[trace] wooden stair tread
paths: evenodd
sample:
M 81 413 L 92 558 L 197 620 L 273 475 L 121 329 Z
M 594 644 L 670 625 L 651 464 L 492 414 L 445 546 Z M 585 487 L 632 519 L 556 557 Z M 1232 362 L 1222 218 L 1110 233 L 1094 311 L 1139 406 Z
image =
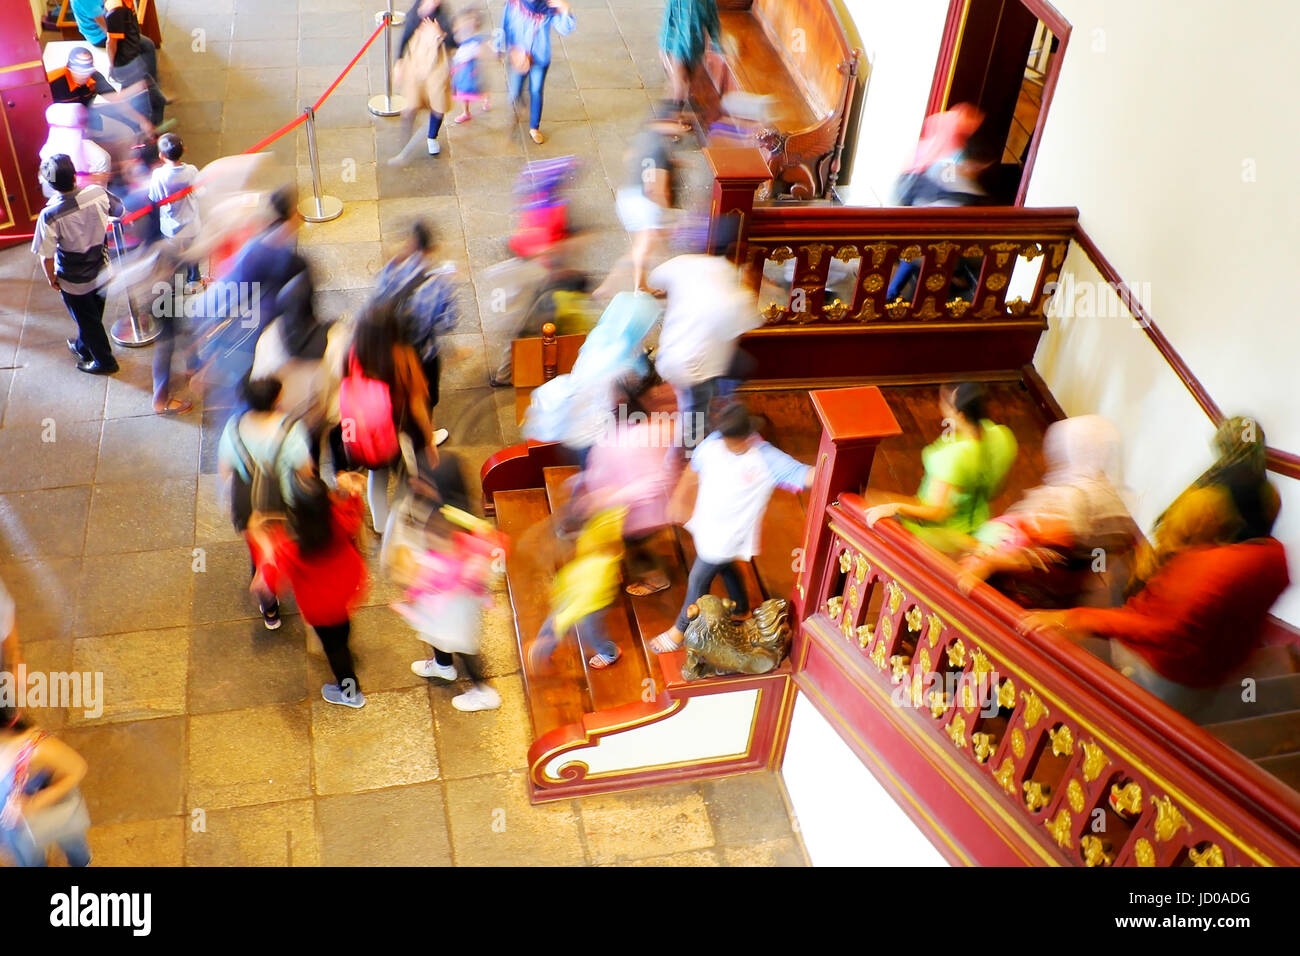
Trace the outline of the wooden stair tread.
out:
M 665 685 L 660 659 L 649 647 L 649 641 L 673 626 L 685 597 L 688 570 L 684 567 L 674 530 L 671 526 L 655 532 L 645 543 L 645 548 L 658 560 L 670 580 L 670 587 L 657 593 L 643 596 L 627 596 L 628 606 L 640 637 L 641 652 L 646 661 L 649 674 L 656 680 L 656 690 L 662 690 Z
M 558 513 L 568 502 L 570 495 L 568 484 L 570 478 L 579 473 L 580 469 L 573 465 L 547 467 L 543 469 L 546 495 L 551 513 Z
M 497 493 L 497 527 L 510 536 L 513 546 L 506 568 L 507 587 L 515 617 L 527 697 L 535 739 L 558 727 L 578 722 L 589 707 L 582 660 L 573 639 L 561 642 L 547 667 L 542 672 L 533 672 L 528 662 L 527 645 L 540 629 L 549 613 L 549 596 L 555 568 L 550 560 L 541 558 L 529 547 L 518 547 L 526 532 L 549 519 L 546 495 L 540 488 Z
M 1288 786 L 1295 790 L 1300 790 L 1300 753 L 1292 753 L 1280 756 L 1268 757 L 1255 761 L 1260 767 L 1280 780 Z
M 1300 752 L 1300 709 L 1276 713 L 1266 714 L 1213 724 L 1203 725 L 1205 730 L 1233 749 L 1252 760 L 1293 753 Z
M 1216 694 L 1214 700 L 1196 713 L 1197 722 L 1203 725 L 1231 721 L 1283 711 L 1300 710 L 1300 674 L 1287 674 L 1258 680 L 1255 685 L 1255 699 L 1249 702 L 1242 699 L 1243 689 L 1239 682 L 1226 685 Z
M 580 646 L 593 712 L 607 710 L 642 701 L 648 688 L 647 679 L 653 680 L 640 641 L 630 625 L 629 610 L 624 600 L 619 599 L 603 612 L 605 626 L 609 637 L 619 648 L 621 657 L 614 665 L 604 668 L 591 668 L 588 661 L 596 652 L 588 630 L 581 625 L 575 628 Z

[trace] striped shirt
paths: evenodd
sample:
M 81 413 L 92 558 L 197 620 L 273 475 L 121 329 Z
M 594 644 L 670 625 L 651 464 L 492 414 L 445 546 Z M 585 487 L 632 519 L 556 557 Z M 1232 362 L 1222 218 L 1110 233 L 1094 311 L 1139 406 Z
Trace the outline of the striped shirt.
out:
M 42 210 L 37 220 L 32 251 L 42 259 L 55 259 L 55 274 L 62 290 L 74 295 L 89 293 L 100 285 L 100 274 L 107 261 L 105 238 L 110 217 L 122 216 L 124 209 L 121 201 L 100 186 L 90 185 L 71 193 L 54 195 Z

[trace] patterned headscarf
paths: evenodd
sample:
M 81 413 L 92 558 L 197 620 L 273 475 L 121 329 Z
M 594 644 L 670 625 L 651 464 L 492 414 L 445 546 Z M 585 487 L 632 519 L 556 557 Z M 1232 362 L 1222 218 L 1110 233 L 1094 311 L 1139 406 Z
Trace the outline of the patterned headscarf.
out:
M 1235 415 L 1224 420 L 1217 428 L 1213 442 L 1218 457 L 1212 465 L 1195 480 L 1188 490 L 1200 488 L 1217 487 L 1227 492 L 1240 518 L 1238 541 L 1270 535 L 1278 510 L 1278 495 L 1267 479 L 1267 446 L 1263 430 L 1253 418 Z M 1157 534 L 1173 508 L 1173 504 L 1155 522 L 1155 530 Z

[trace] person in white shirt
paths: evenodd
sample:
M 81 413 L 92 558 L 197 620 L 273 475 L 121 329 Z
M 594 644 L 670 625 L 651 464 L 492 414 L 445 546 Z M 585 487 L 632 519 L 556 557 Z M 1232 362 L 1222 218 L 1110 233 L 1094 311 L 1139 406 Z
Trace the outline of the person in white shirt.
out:
M 77 176 L 77 186 L 96 185 L 107 188 L 111 172 L 111 158 L 105 150 L 86 136 L 86 128 L 89 114 L 86 107 L 77 103 L 53 103 L 46 110 L 45 114 L 49 132 L 47 139 L 39 152 L 39 157 L 43 161 L 57 154 L 66 154 L 72 159 Z M 52 188 L 46 186 L 46 199 L 53 197 Z
M 184 153 L 184 144 L 179 136 L 169 133 L 159 138 L 157 146 L 162 163 L 152 173 L 148 195 L 151 202 L 158 204 L 160 232 L 169 242 L 172 251 L 179 259 L 199 233 L 198 205 L 192 190 L 196 183 L 199 170 L 193 165 L 180 161 Z M 187 264 L 186 282 L 192 285 L 199 281 L 199 267 L 196 261 Z M 192 191 L 163 203 L 168 197 L 188 189 Z
M 763 440 L 755 431 L 746 406 L 734 402 L 717 415 L 717 429 L 697 447 L 670 503 L 669 518 L 676 521 L 683 517 L 686 502 L 695 497 L 693 512 L 685 527 L 692 534 L 697 556 L 689 575 L 686 597 L 673 628 L 655 637 L 649 645 L 656 654 L 669 653 L 681 648 L 692 605 L 710 588 L 720 573 L 733 604 L 732 614 L 740 618 L 750 612 L 745 586 L 734 562 L 750 560 L 759 550 L 759 527 L 769 499 L 776 488 L 797 492 L 811 487 L 815 471 Z
M 734 265 L 721 256 L 691 254 L 673 257 L 650 272 L 649 283 L 667 292 L 666 310 L 654 360 L 657 373 L 675 389 L 682 428 L 682 445 L 689 450 L 699 443 L 706 432 L 700 425 L 706 418 L 712 401 L 719 395 L 720 381 L 726 378 L 735 358 L 739 336 L 761 325 L 755 293 L 745 288 Z

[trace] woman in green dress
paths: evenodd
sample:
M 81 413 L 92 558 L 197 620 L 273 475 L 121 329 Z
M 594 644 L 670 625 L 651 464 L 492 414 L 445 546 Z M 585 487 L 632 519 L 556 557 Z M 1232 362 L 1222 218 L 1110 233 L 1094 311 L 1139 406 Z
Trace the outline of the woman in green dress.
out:
M 1018 444 L 1010 429 L 988 419 L 985 388 L 973 382 L 940 388 L 940 408 L 945 424 L 945 433 L 921 452 L 925 475 L 915 497 L 874 505 L 865 512 L 869 526 L 884 517 L 898 517 L 903 525 L 915 535 L 945 553 L 954 554 L 968 550 L 975 544 L 971 536 L 990 516 L 990 501 L 997 495 L 1015 459 Z
M 667 0 L 659 44 L 669 82 L 671 99 L 684 106 L 689 96 L 691 77 L 701 63 L 709 38 L 721 45 L 721 32 L 716 0 Z

